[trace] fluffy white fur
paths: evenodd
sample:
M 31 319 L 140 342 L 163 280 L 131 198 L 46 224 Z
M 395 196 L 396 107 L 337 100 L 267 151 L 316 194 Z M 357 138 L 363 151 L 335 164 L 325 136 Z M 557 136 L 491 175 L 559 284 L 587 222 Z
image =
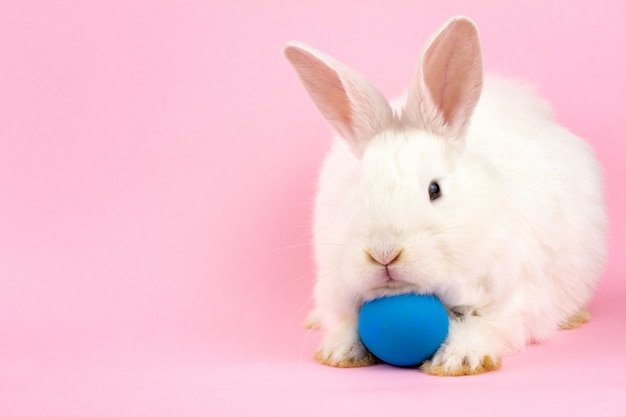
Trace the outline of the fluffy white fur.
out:
M 432 373 L 451 375 L 484 372 L 485 359 L 498 364 L 500 355 L 519 349 L 529 342 L 545 340 L 586 306 L 605 261 L 605 220 L 601 171 L 588 144 L 554 122 L 548 106 L 525 87 L 492 76 L 483 80 L 479 41 L 475 25 L 466 18 L 453 18 L 437 33 L 426 48 L 406 96 L 393 111 L 382 95 L 362 76 L 309 47 L 293 43 L 284 50 L 322 114 L 340 134 L 322 168 L 315 210 L 314 238 L 317 266 L 316 307 L 311 318 L 327 331 L 316 358 L 329 365 L 354 366 L 370 363 L 356 331 L 359 309 L 364 301 L 385 295 L 403 293 L 432 293 L 439 297 L 452 314 L 449 336 L 430 363 Z M 431 202 L 427 188 L 433 180 L 439 184 L 442 196 Z

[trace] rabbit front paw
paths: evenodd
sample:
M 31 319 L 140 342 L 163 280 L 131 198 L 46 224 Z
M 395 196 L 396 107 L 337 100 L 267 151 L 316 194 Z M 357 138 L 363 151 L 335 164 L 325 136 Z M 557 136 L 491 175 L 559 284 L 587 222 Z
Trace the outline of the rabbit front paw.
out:
M 501 365 L 500 357 L 488 355 L 473 355 L 451 354 L 443 352 L 438 352 L 432 359 L 425 362 L 419 368 L 428 374 L 438 376 L 453 376 L 476 375 L 499 369 Z
M 448 338 L 431 359 L 421 364 L 421 369 L 428 374 L 439 376 L 451 376 L 474 375 L 496 370 L 501 367 L 501 361 L 498 352 L 498 344 L 489 327 L 479 316 L 468 315 L 451 321 Z
M 346 368 L 370 366 L 377 362 L 376 358 L 368 351 L 359 339 L 357 331 L 348 326 L 341 326 L 332 330 L 326 335 L 320 348 L 315 354 L 315 359 L 322 364 L 334 367 Z

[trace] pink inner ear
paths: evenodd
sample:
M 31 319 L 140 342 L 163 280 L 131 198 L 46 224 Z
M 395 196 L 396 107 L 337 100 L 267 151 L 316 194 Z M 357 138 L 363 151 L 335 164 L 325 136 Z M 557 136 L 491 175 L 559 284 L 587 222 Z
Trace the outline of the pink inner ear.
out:
M 304 85 L 320 111 L 325 118 L 341 131 L 348 129 L 349 136 L 354 136 L 353 121 L 353 115 L 349 99 L 344 86 L 336 71 L 311 54 L 301 49 L 289 47 L 285 50 L 285 54 L 294 67 L 297 68 L 299 75 Z
M 458 116 L 469 117 L 475 103 L 479 99 L 482 83 L 482 64 L 480 48 L 476 29 L 470 21 L 464 20 L 458 20 L 451 23 L 433 42 L 425 53 L 423 62 L 424 80 L 432 100 L 441 113 L 447 126 L 454 124 Z

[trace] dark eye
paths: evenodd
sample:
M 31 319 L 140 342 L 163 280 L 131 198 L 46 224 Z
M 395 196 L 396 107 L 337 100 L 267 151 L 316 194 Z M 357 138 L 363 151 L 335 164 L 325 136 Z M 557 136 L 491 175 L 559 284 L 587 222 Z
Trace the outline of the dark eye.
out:
M 439 185 L 436 181 L 432 181 L 428 187 L 429 197 L 432 202 L 441 196 L 441 190 Z

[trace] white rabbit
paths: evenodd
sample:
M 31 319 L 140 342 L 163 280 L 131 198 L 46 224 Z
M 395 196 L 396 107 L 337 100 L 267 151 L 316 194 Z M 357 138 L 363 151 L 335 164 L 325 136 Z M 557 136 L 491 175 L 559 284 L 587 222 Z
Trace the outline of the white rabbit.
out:
M 589 319 L 587 304 L 605 264 L 605 217 L 601 170 L 588 144 L 553 121 L 549 107 L 529 90 L 513 82 L 491 77 L 484 79 L 478 33 L 473 21 L 459 16 L 447 22 L 426 47 L 405 97 L 395 109 L 362 75 L 303 44 L 289 43 L 284 51 L 319 110 L 339 135 L 321 170 L 314 217 L 314 244 L 318 271 L 314 294 L 316 303 L 308 324 L 321 327 L 326 333 L 315 359 L 324 364 L 341 367 L 366 366 L 375 361 L 359 340 L 356 323 L 362 302 L 383 296 L 402 293 L 435 294 L 445 304 L 451 318 L 448 338 L 433 357 L 420 368 L 434 375 L 476 374 L 500 368 L 502 355 L 522 348 L 526 343 L 546 340 L 560 328 L 576 327 Z

